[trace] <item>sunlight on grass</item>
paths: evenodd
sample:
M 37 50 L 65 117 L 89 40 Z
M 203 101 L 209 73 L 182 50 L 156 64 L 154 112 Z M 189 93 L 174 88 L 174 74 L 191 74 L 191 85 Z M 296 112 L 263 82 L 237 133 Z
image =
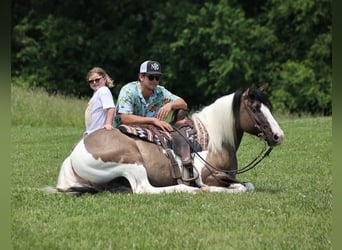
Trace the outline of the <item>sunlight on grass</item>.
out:
M 241 180 L 252 182 L 255 186 L 255 192 L 241 194 L 203 193 L 192 195 L 179 193 L 154 195 L 122 194 L 105 193 L 75 197 L 63 194 L 59 195 L 47 195 L 38 190 L 41 186 L 55 186 L 61 164 L 83 132 L 83 114 L 85 101 L 56 96 L 48 96 L 43 91 L 24 91 L 14 88 L 12 100 L 12 117 L 11 142 L 12 146 L 11 163 L 11 197 L 12 241 L 13 249 L 331 249 L 332 211 L 332 117 L 281 118 L 280 124 L 285 132 L 285 140 L 282 146 L 277 147 L 254 169 L 237 177 Z M 260 151 L 263 145 L 257 138 L 245 135 L 238 152 L 239 166 L 242 167 L 251 161 Z
M 44 90 L 40 89 L 31 90 L 25 89 L 12 85 L 11 90 L 11 119 L 12 125 L 16 125 L 45 126 L 59 126 L 84 127 L 84 113 L 86 108 L 87 102 L 86 100 L 79 99 L 57 95 L 49 96 Z

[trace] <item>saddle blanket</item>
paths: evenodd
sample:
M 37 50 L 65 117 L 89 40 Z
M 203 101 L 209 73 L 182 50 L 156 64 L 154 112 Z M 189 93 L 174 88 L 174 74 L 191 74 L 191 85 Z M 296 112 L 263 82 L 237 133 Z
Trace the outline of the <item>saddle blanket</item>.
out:
M 158 134 L 152 132 L 149 128 L 140 126 L 130 126 L 122 124 L 118 126 L 118 129 L 123 133 L 128 135 L 132 135 L 146 141 L 152 142 L 162 146 L 162 144 L 161 140 L 162 140 L 166 143 L 168 143 L 172 138 L 169 132 L 164 131 L 158 129 L 160 135 L 156 135 Z

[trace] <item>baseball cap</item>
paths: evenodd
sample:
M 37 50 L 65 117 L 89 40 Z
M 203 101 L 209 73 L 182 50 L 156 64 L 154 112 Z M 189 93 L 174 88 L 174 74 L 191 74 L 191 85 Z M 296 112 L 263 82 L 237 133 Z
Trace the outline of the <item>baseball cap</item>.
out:
M 162 74 L 161 69 L 160 63 L 159 63 L 155 61 L 148 60 L 148 61 L 143 62 L 140 67 L 140 73 L 152 74 L 156 75 L 160 75 Z

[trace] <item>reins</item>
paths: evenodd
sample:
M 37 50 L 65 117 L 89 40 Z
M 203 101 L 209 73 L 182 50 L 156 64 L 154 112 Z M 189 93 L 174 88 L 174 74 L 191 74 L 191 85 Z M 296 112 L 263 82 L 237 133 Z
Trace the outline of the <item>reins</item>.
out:
M 266 142 L 264 142 L 264 147 L 261 152 L 257 155 L 255 159 L 250 162 L 249 164 L 242 168 L 237 170 L 236 173 L 237 174 L 245 173 L 246 172 L 252 169 L 258 165 L 266 156 L 270 156 L 269 155 L 273 149 L 273 147 L 268 147 L 267 151 L 266 148 Z
M 264 146 L 260 153 L 248 164 L 244 167 L 236 170 L 225 170 L 219 169 L 215 167 L 203 158 L 184 135 L 179 130 L 179 129 L 174 126 L 173 125 L 173 129 L 177 131 L 184 139 L 193 151 L 195 155 L 197 155 L 202 161 L 208 169 L 209 168 L 213 169 L 219 172 L 237 174 L 241 174 L 246 172 L 256 167 L 264 158 L 270 154 L 273 149 L 273 147 L 268 146 L 268 149 L 265 141 L 266 137 L 264 130 L 262 126 L 260 126 L 260 119 L 255 115 L 256 111 L 255 107 L 250 107 L 245 101 L 245 99 L 240 101 L 243 101 L 246 109 L 250 118 L 253 122 L 255 127 L 259 129 L 259 131 L 261 131 L 258 135 L 259 138 L 263 139 L 264 145 Z M 245 98 L 246 94 L 242 94 L 241 98 Z
M 220 172 L 228 173 L 232 173 L 239 174 L 244 173 L 256 167 L 264 158 L 270 154 L 273 148 L 274 147 L 268 147 L 267 151 L 266 149 L 266 143 L 264 140 L 264 146 L 261 152 L 257 155 L 255 159 L 253 160 L 248 164 L 244 167 L 240 169 L 236 170 L 225 170 L 219 169 L 213 166 L 207 161 L 195 150 L 193 146 L 189 141 L 181 132 L 177 127 L 173 126 L 173 129 L 177 131 L 184 139 L 186 142 L 197 156 L 208 166 L 213 169 Z

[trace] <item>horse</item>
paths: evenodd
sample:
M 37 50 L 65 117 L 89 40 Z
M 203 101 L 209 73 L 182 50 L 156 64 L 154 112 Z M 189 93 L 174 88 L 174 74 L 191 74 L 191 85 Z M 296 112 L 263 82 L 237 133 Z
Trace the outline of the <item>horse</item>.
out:
M 252 182 L 243 182 L 236 179 L 236 175 L 239 173 L 237 155 L 237 151 L 240 145 L 244 132 L 260 138 L 272 149 L 281 144 L 284 138 L 284 133 L 272 114 L 272 106 L 266 93 L 261 89 L 251 87 L 246 89 L 240 89 L 232 93 L 216 99 L 213 103 L 190 115 L 189 119 L 193 121 L 194 127 L 197 132 L 197 141 L 201 145 L 200 150 L 191 152 L 193 163 L 193 172 L 191 182 L 177 182 L 172 174 L 171 164 L 169 155 L 161 145 L 124 134 L 117 127 L 112 130 L 99 129 L 87 135 L 78 142 L 70 154 L 63 162 L 59 172 L 57 184 L 55 188 L 56 192 L 73 194 L 96 193 L 103 191 L 138 193 L 160 193 L 183 192 L 191 193 L 204 192 L 218 192 L 237 193 L 255 190 Z M 189 172 L 182 170 L 180 158 L 171 150 L 172 154 L 176 160 L 180 171 L 185 172 L 184 176 L 189 176 Z

